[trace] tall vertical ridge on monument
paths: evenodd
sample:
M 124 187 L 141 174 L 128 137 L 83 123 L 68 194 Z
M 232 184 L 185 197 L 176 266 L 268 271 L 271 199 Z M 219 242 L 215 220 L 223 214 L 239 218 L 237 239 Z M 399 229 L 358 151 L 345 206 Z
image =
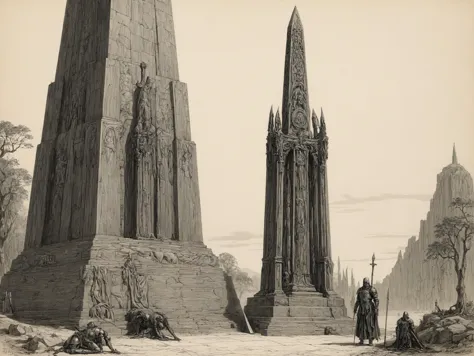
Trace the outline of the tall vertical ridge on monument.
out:
M 297 8 L 295 7 L 290 20 L 287 31 L 287 37 L 285 61 L 284 79 L 282 117 L 283 132 L 286 134 L 296 133 L 305 130 L 309 130 L 309 118 L 310 112 L 309 105 L 306 62 L 305 52 L 304 33 L 302 23 Z
M 159 236 L 182 241 L 202 242 L 202 226 L 195 143 L 191 139 L 187 86 L 179 80 L 177 56 L 171 0 L 119 0 L 79 1 L 67 0 L 55 81 L 49 85 L 41 144 L 37 148 L 25 247 L 30 248 L 100 235 L 110 236 L 147 237 Z
M 248 300 L 245 310 L 250 323 L 255 330 L 265 335 L 308 335 L 321 334 L 326 326 L 336 327 L 342 333 L 349 332 L 351 323 L 344 305 L 344 300 L 333 291 L 333 265 L 331 257 L 331 238 L 330 234 L 327 173 L 328 141 L 325 118 L 322 109 L 320 118 L 309 108 L 303 28 L 298 12 L 295 7 L 288 26 L 283 92 L 282 117 L 279 108 L 274 115 L 272 107 L 269 114 L 266 150 L 266 182 L 263 253 L 260 291 Z
M 288 26 L 283 95 L 283 117 L 280 125 L 280 114 L 277 110 L 274 124 L 273 110 L 270 114 L 267 139 L 267 186 L 265 216 L 265 244 L 262 268 L 262 294 L 266 291 L 283 292 L 318 291 L 326 295 L 332 290 L 332 267 L 330 242 L 326 166 L 328 141 L 324 116 L 322 112 L 320 122 L 313 109 L 312 119 L 313 133 L 310 129 L 310 122 L 303 28 L 297 9 L 295 7 Z
M 49 87 L 41 142 L 37 148 L 24 250 L 12 263 L 11 270 L 1 278 L 0 293 L 11 292 L 15 303 L 15 316 L 20 319 L 58 326 L 79 327 L 92 319 L 109 333 L 120 334 L 127 328 L 127 312 L 137 308 L 156 309 L 165 314 L 177 333 L 205 334 L 230 329 L 231 323 L 240 323 L 241 307 L 219 266 L 218 259 L 203 243 L 196 149 L 191 137 L 187 87 L 179 79 L 171 0 L 67 0 L 55 81 Z

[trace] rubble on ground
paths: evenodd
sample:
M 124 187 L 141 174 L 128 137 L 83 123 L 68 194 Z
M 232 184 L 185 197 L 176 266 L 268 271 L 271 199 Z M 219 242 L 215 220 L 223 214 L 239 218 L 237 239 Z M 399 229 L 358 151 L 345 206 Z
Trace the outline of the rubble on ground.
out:
M 450 345 L 457 344 L 466 345 L 473 341 L 474 341 L 474 321 L 457 315 L 441 316 L 436 313 L 424 315 L 420 324 L 416 330 L 418 338 L 424 343 L 439 345 Z

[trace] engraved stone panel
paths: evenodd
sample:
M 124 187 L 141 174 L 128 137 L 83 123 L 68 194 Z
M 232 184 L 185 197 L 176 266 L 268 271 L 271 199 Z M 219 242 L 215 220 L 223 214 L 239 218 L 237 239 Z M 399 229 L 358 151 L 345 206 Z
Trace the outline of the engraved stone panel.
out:
M 158 131 L 163 131 L 167 133 L 174 133 L 174 127 L 173 106 L 171 92 L 171 83 L 170 79 L 158 77 L 156 83 L 156 87 L 157 123 L 157 127 Z
M 176 139 L 176 146 L 177 164 L 176 171 L 177 187 L 178 221 L 179 241 L 202 241 L 202 234 L 201 211 L 199 189 L 198 182 L 197 167 L 196 146 L 193 142 Z
M 172 85 L 173 90 L 174 118 L 175 136 L 179 139 L 187 140 L 191 141 L 191 135 L 190 120 L 188 98 L 187 86 L 185 83 L 177 82 L 173 82 Z
M 119 120 L 121 112 L 122 100 L 127 99 L 122 97 L 121 96 L 121 81 L 122 79 L 120 71 L 121 71 L 121 67 L 120 62 L 115 60 L 107 59 L 106 66 L 104 90 L 103 116 L 107 118 L 112 119 Z M 130 93 L 130 87 L 127 87 L 125 92 Z
M 48 186 L 51 167 L 54 157 L 53 143 L 49 142 L 43 142 L 37 147 L 34 171 L 29 209 L 28 217 L 27 221 L 26 240 L 25 244 L 27 248 L 40 246 L 45 224 L 45 219 L 47 204 L 47 200 L 49 195 Z
M 156 229 L 157 235 L 172 238 L 175 234 L 175 212 L 174 165 L 174 159 L 173 136 L 170 134 L 165 134 L 163 133 L 157 137 L 157 198 L 157 214 Z
M 101 149 L 99 171 L 100 180 L 98 183 L 98 220 L 97 233 L 104 235 L 116 236 L 120 236 L 120 215 L 121 211 L 120 206 L 120 199 L 121 195 L 120 186 L 120 169 L 118 151 L 122 149 L 119 145 L 119 141 L 120 123 L 104 119 L 103 118 L 101 128 Z

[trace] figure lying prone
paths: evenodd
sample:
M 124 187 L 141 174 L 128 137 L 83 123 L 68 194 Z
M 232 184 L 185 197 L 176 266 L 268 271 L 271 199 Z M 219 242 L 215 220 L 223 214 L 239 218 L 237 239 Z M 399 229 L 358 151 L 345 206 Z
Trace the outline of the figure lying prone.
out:
M 173 338 L 173 340 L 180 341 L 169 324 L 167 317 L 162 313 L 156 312 L 149 309 L 132 309 L 126 315 L 128 335 L 134 335 L 140 337 L 147 337 L 160 340 L 167 340 L 171 339 L 164 335 L 163 331 L 166 330 L 170 333 Z
M 85 328 L 81 330 L 76 330 L 76 332 L 66 340 L 61 348 L 54 353 L 56 354 L 62 351 L 69 354 L 82 354 L 103 353 L 103 347 L 106 346 L 110 349 L 112 353 L 119 354 L 121 353 L 112 346 L 111 339 L 105 330 L 96 326 L 93 322 L 89 322 Z

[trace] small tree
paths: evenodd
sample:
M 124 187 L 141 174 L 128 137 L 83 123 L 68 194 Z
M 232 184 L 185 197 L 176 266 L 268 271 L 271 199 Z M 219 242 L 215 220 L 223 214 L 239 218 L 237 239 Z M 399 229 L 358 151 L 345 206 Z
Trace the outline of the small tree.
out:
M 20 149 L 28 149 L 33 147 L 30 142 L 33 138 L 28 127 L 21 125 L 16 126 L 7 121 L 0 121 L 0 263 L 3 263 L 3 249 L 5 241 L 12 235 L 20 211 L 25 200 L 28 196 L 28 192 L 26 188 L 31 182 L 31 175 L 24 169 L 19 167 L 19 163 L 12 155 Z
M 246 292 L 250 292 L 253 288 L 253 281 L 251 277 L 245 272 L 241 270 L 238 270 L 235 274 L 233 278 L 234 283 L 236 290 L 237 290 L 239 299 L 241 299 L 243 294 Z
M 450 208 L 455 212 L 454 216 L 446 217 L 439 223 L 435 227 L 435 236 L 437 240 L 429 245 L 426 252 L 426 258 L 429 260 L 452 260 L 457 278 L 456 293 L 457 291 L 457 301 L 453 306 L 457 313 L 463 313 L 465 309 L 466 297 L 465 284 L 465 280 L 467 265 L 467 253 L 471 250 L 474 233 L 474 223 L 471 209 L 474 207 L 474 201 L 470 199 L 457 198 L 450 204 Z
M 220 268 L 224 271 L 227 275 L 232 276 L 239 270 L 237 259 L 232 255 L 229 253 L 225 252 L 223 253 L 222 253 L 218 256 Z

